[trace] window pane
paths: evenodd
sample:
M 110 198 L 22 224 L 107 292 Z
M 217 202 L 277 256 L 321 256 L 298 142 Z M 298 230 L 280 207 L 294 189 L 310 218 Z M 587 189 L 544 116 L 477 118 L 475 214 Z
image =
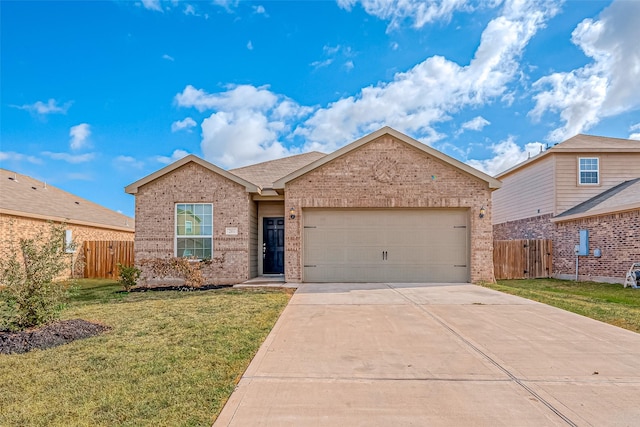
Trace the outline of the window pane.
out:
M 212 205 L 205 203 L 201 204 L 195 203 L 189 204 L 176 204 L 176 253 L 178 257 L 192 257 L 202 259 L 211 259 L 213 251 L 213 224 Z M 211 236 L 209 237 L 186 237 L 188 236 Z

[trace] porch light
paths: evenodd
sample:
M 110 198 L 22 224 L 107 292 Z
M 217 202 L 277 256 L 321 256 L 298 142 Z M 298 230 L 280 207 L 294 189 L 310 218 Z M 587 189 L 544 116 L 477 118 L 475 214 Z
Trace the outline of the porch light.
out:
M 295 212 L 296 213 L 294 208 L 292 206 L 289 212 L 290 216 L 290 219 L 294 220 L 296 216 Z
M 484 218 L 485 214 L 486 214 L 486 210 L 484 206 L 482 206 L 479 213 L 479 218 Z

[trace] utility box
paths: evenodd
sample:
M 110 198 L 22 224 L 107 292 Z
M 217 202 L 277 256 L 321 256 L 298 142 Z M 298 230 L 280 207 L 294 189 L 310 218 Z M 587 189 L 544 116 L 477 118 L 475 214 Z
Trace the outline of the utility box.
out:
M 589 254 L 589 231 L 587 230 L 579 230 L 579 236 L 578 255 L 581 256 L 588 256 Z

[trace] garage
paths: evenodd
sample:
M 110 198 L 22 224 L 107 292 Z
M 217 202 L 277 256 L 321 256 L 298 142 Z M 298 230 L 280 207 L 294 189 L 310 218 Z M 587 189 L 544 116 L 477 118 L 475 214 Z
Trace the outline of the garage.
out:
M 307 282 L 468 282 L 470 277 L 469 258 L 469 209 L 305 209 L 303 217 L 303 279 Z

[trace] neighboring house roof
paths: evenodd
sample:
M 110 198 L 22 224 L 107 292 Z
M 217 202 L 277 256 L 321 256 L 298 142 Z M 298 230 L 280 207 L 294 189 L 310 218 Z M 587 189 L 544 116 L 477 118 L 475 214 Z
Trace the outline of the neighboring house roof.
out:
M 315 151 L 307 153 L 295 155 L 280 159 L 260 163 L 230 170 L 231 173 L 257 185 L 264 189 L 269 188 L 273 188 L 273 183 L 279 179 L 317 160 L 326 156 L 326 154 Z
M 331 161 L 368 143 L 386 134 L 391 136 L 416 148 L 421 151 L 473 176 L 489 184 L 489 188 L 494 189 L 500 188 L 501 182 L 494 178 L 437 150 L 422 143 L 396 130 L 386 126 L 356 141 L 297 170 L 285 176 L 273 183 L 273 189 L 284 189 L 286 183 L 303 175 Z
M 634 140 L 579 134 L 551 147 L 548 149 L 518 164 L 511 168 L 496 175 L 496 178 L 500 179 L 509 174 L 521 169 L 550 155 L 558 153 L 587 153 L 600 152 L 604 153 L 611 152 L 619 153 L 628 152 L 640 153 L 640 141 Z
M 640 209 L 640 178 L 635 178 L 621 183 L 562 213 L 553 218 L 552 221 L 557 222 L 572 220 L 579 218 L 603 215 L 619 212 Z
M 35 179 L 28 176 L 4 169 L 0 169 L 0 213 L 4 214 L 76 224 L 134 232 L 134 219 Z
M 125 187 L 125 193 L 134 194 L 138 192 L 138 188 L 177 169 L 186 164 L 192 162 L 199 164 L 201 166 L 227 178 L 245 187 L 248 192 L 259 192 L 258 186 L 242 178 L 223 169 L 194 155 L 191 154 L 151 174 Z

